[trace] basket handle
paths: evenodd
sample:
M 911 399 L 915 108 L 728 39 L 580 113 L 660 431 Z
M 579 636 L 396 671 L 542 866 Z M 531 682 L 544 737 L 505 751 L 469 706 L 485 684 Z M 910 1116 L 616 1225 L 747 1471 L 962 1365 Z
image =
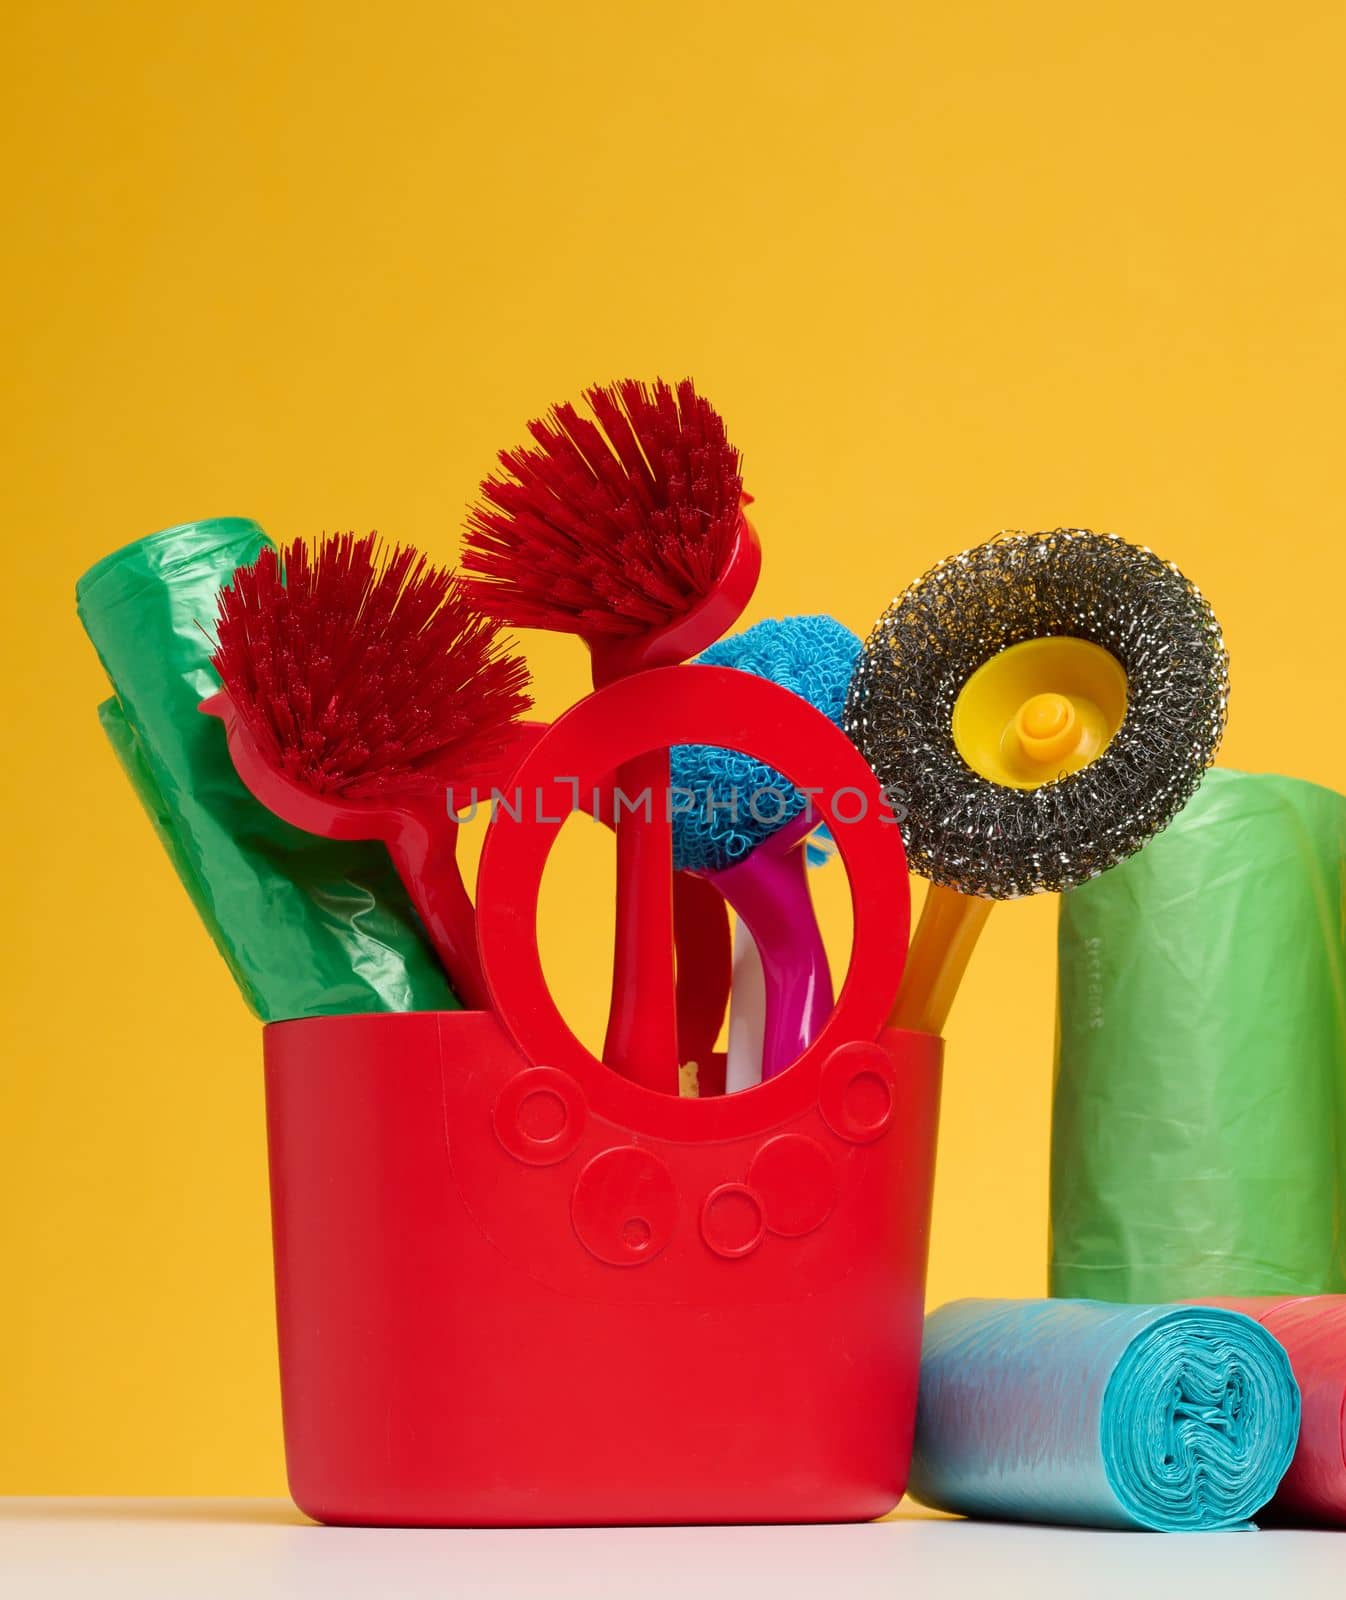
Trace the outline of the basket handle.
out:
M 518 813 L 498 809 L 487 830 L 478 875 L 478 932 L 483 968 L 497 1014 L 529 1060 L 573 1073 L 624 1122 L 671 1132 L 698 1117 L 703 1132 L 733 1134 L 814 1093 L 820 1065 L 839 1044 L 877 1037 L 900 983 L 908 938 L 910 910 L 904 850 L 872 772 L 850 740 L 813 706 L 775 683 L 732 668 L 680 666 L 651 670 L 608 685 L 583 699 L 555 722 L 521 763 L 512 781 Z M 548 855 L 564 820 L 612 772 L 648 750 L 693 743 L 715 744 L 763 761 L 809 789 L 815 811 L 833 833 L 851 888 L 854 927 L 850 965 L 834 1011 L 791 1070 L 744 1094 L 696 1101 L 653 1092 L 606 1070 L 569 1028 L 547 989 L 537 945 L 537 898 Z

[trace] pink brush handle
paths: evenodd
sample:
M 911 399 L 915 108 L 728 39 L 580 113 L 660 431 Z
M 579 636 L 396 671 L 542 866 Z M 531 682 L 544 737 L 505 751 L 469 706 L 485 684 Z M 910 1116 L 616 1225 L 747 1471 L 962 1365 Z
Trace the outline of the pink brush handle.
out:
M 388 853 L 438 956 L 463 1007 L 472 1011 L 492 1008 L 482 969 L 477 944 L 474 910 L 456 860 L 458 824 L 438 809 L 410 814 L 387 843 Z
M 617 774 L 618 804 L 623 796 L 637 809 L 616 816 L 616 898 L 612 1001 L 603 1054 L 604 1061 L 627 1077 L 651 1089 L 674 1094 L 678 1092 L 677 1014 L 675 1001 L 671 822 L 668 816 L 669 759 L 667 750 L 652 752 L 623 766 Z
M 801 842 L 782 854 L 762 846 L 737 865 L 712 874 L 711 879 L 747 927 L 759 950 L 766 986 L 762 1071 L 763 1082 L 781 1072 L 813 1041 L 834 1006 L 830 972 L 807 882 L 806 846 Z

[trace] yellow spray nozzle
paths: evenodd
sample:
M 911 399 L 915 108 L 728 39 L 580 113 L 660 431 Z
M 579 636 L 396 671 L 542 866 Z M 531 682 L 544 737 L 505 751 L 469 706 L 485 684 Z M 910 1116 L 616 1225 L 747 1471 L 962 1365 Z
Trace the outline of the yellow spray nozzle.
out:
M 954 706 L 952 731 L 957 750 L 972 769 L 993 782 L 1017 789 L 1038 788 L 1086 765 L 1101 754 L 1121 726 L 1126 714 L 1126 672 L 1109 652 L 1086 640 L 1054 636 L 1015 644 L 986 661 L 965 683 Z

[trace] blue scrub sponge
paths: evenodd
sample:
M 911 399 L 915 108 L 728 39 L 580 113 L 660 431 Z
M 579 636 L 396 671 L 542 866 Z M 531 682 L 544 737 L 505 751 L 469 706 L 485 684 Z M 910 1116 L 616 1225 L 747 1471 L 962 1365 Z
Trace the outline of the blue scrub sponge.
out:
M 673 829 L 675 865 L 681 870 L 716 871 L 733 865 L 802 811 L 805 799 L 782 773 L 748 756 L 712 745 L 674 746 L 670 761 L 675 810 Z M 828 615 L 811 615 L 764 621 L 714 644 L 696 659 L 698 664 L 732 667 L 773 681 L 801 696 L 840 727 L 849 683 L 861 650 L 860 638 Z

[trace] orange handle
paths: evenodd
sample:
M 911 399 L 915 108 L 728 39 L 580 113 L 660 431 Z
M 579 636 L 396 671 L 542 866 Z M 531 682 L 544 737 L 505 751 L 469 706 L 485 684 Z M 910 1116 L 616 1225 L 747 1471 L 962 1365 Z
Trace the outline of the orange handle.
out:
M 909 953 L 903 979 L 890 1019 L 890 1026 L 941 1035 L 975 945 L 995 901 L 969 895 L 931 883 Z

